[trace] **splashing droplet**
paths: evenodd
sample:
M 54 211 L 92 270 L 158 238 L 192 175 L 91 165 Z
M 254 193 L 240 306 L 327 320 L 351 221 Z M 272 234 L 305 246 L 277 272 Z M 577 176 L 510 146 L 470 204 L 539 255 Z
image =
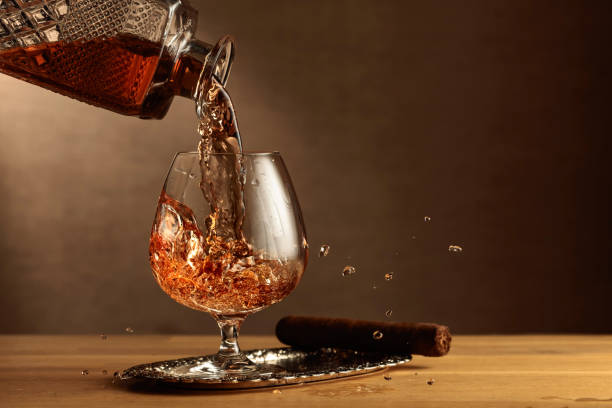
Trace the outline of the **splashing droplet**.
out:
M 107 334 L 106 336 L 103 332 L 100 336 L 101 340 L 106 340 L 107 338 Z
M 393 311 L 391 307 L 390 307 L 386 310 L 385 315 L 388 319 L 389 318 L 392 316 Z
M 81 375 L 82 375 L 84 376 L 89 374 L 89 371 L 86 369 L 85 369 L 81 371 Z
M 424 219 L 425 222 L 429 222 L 431 221 L 431 217 L 427 216 L 425 216 Z
M 130 333 L 134 333 L 134 329 L 131 327 L 126 327 L 125 330 L 125 332 Z
M 392 377 L 389 375 L 384 375 L 384 379 L 388 381 L 392 380 Z
M 393 279 L 394 272 L 388 272 L 390 273 L 386 273 L 385 276 L 384 275 L 386 281 L 389 281 Z
M 330 250 L 330 246 L 326 244 L 323 244 L 320 248 L 319 257 L 324 257 L 328 255 Z
M 462 247 L 457 245 L 449 245 L 448 250 L 452 253 L 458 253 L 462 252 Z
M 276 389 L 271 392 L 274 394 L 281 394 L 282 392 L 281 390 L 277 389 Z
M 374 340 L 379 340 L 383 338 L 383 334 L 382 331 L 378 330 L 372 333 L 374 334 L 372 336 Z
M 432 378 L 428 380 L 427 383 L 429 385 L 433 385 L 435 383 L 435 379 Z
M 348 266 L 345 266 L 342 272 L 342 276 L 344 277 L 352 275 L 356 273 L 356 271 L 355 267 L 347 265 Z
M 105 370 L 102 370 L 102 374 L 105 375 L 109 374 L 108 373 L 107 370 L 103 369 Z

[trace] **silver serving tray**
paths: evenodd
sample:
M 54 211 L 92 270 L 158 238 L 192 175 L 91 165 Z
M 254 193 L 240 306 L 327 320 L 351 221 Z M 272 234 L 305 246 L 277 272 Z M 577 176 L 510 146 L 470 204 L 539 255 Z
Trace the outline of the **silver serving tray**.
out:
M 125 370 L 117 377 L 126 384 L 140 383 L 166 385 L 185 388 L 208 389 L 240 389 L 287 385 L 343 378 L 371 373 L 411 361 L 411 355 L 375 353 L 325 348 L 314 350 L 304 350 L 285 347 L 283 348 L 259 349 L 244 351 L 248 358 L 258 365 L 271 365 L 283 368 L 277 372 L 253 379 L 212 379 L 199 376 L 197 368 L 205 365 L 214 356 L 202 356 L 163 361 L 138 365 Z

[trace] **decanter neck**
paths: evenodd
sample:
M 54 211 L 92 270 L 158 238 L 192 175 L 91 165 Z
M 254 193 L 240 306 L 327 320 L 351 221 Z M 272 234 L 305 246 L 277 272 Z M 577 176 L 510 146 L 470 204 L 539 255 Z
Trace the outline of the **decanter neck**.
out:
M 190 39 L 181 55 L 177 69 L 175 69 L 175 75 L 178 74 L 177 81 L 180 85 L 178 94 L 182 96 L 190 98 L 198 102 L 206 90 L 210 88 L 213 77 L 224 86 L 228 79 L 235 51 L 235 47 L 232 37 L 226 35 L 219 40 L 215 45 L 211 45 L 196 39 Z

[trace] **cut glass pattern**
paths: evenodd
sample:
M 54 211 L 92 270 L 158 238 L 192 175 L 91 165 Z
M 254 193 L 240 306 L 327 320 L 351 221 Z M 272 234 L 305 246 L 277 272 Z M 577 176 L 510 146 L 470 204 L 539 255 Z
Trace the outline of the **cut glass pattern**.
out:
M 162 38 L 169 13 L 168 4 L 162 1 L 148 0 L 0 0 L 0 50 L 16 47 L 27 47 L 43 42 L 87 40 L 102 37 L 110 38 L 119 34 L 129 34 L 158 43 Z
M 60 36 L 58 24 L 62 18 L 68 11 L 68 0 L 0 0 L 0 50 L 21 46 L 26 47 L 49 41 L 56 41 Z

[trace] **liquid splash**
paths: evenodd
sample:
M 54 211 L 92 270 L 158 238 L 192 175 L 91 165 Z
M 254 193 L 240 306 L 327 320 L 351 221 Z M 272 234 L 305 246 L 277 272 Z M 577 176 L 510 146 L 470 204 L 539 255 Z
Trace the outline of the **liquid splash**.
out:
M 355 267 L 348 265 L 346 266 L 345 266 L 342 272 L 342 276 L 345 277 L 352 275 L 356 273 L 356 271 Z

